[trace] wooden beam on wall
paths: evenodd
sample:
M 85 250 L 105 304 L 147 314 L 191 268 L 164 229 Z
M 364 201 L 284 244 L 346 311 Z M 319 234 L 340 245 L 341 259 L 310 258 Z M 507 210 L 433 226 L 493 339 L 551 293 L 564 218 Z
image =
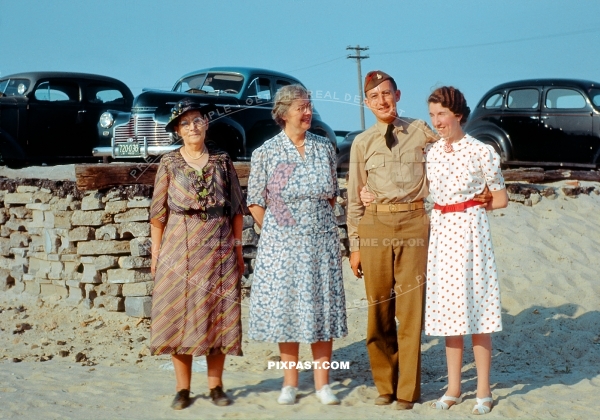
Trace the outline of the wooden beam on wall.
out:
M 574 170 L 568 169 L 546 170 L 534 167 L 535 168 L 525 168 L 507 169 L 502 171 L 505 181 L 524 181 L 532 183 L 544 183 L 565 180 L 594 181 L 600 182 L 600 171 L 588 170 Z
M 122 163 L 112 163 L 108 164 L 79 164 L 75 165 L 76 186 L 80 191 L 100 190 L 122 185 L 142 184 L 147 185 L 154 185 L 154 180 L 158 167 L 157 163 L 146 164 Z M 240 180 L 240 184 L 245 187 L 247 183 L 250 170 L 250 162 L 234 162 L 234 166 Z
M 505 181 L 526 181 L 532 183 L 543 182 L 544 178 L 544 170 L 541 168 L 519 168 L 515 169 L 508 169 L 501 171 Z
M 600 171 L 570 170 L 560 169 L 558 170 L 551 170 L 545 171 L 544 176 L 544 181 L 549 182 L 568 179 L 569 180 L 592 181 L 600 182 Z

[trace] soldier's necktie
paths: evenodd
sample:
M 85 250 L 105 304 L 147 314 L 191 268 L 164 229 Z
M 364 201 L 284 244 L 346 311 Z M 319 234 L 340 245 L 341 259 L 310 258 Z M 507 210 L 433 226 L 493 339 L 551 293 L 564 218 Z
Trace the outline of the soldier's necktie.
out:
M 393 145 L 395 140 L 394 137 L 393 133 L 394 125 L 390 123 L 387 127 L 387 130 L 384 137 L 385 137 L 387 147 L 391 150 L 392 146 Z

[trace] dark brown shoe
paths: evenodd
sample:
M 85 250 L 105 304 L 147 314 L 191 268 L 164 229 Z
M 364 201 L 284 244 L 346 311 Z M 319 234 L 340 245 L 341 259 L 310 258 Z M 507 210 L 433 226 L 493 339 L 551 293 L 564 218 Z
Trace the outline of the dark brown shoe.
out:
M 185 389 L 177 392 L 173 401 L 171 405 L 171 408 L 175 410 L 181 410 L 186 408 L 190 405 L 191 401 L 189 396 L 190 392 L 190 391 Z
M 375 400 L 375 405 L 388 405 L 392 404 L 395 400 L 395 396 L 391 394 L 382 394 L 384 395 L 379 395 Z
M 398 410 L 409 410 L 413 409 L 414 403 L 402 400 L 397 400 L 395 405 L 395 409 Z
M 210 389 L 210 397 L 212 401 L 212 403 L 218 406 L 225 406 L 230 405 L 232 401 L 231 401 L 223 391 L 222 387 L 217 385 L 214 389 Z

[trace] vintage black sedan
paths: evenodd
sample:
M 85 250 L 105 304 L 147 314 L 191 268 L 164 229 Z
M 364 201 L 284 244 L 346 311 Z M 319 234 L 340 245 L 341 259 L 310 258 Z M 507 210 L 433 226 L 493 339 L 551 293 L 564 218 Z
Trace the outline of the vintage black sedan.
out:
M 20 166 L 32 163 L 45 163 L 95 161 L 99 160 L 92 155 L 92 149 L 98 144 L 97 123 L 100 116 L 107 108 L 123 111 L 130 111 L 133 101 L 133 94 L 125 84 L 114 78 L 92 74 L 61 72 L 29 72 L 0 77 L 0 153 L 5 164 L 11 166 Z
M 217 109 L 209 115 L 211 121 L 207 135 L 208 140 L 229 153 L 234 160 L 249 160 L 253 151 L 265 141 L 278 133 L 280 129 L 271 116 L 274 95 L 279 88 L 286 85 L 300 83 L 296 78 L 279 72 L 255 68 L 235 67 L 214 67 L 196 71 L 185 75 L 176 81 L 171 91 L 146 90 L 136 97 L 131 112 L 123 112 L 110 108 L 101 116 L 98 125 L 101 144 L 93 149 L 94 156 L 109 157 L 114 159 L 137 158 L 150 159 L 181 147 L 164 128 L 168 121 L 172 106 L 185 97 L 190 97 L 200 104 L 213 104 Z M 322 121 L 317 111 L 314 109 L 311 131 L 315 134 L 329 138 L 335 146 L 335 135 L 332 129 Z
M 537 79 L 511 82 L 496 86 L 485 94 L 471 114 L 465 129 L 469 134 L 483 142 L 492 145 L 501 156 L 503 163 L 510 165 L 561 166 L 597 168 L 600 164 L 600 83 L 582 80 L 560 79 Z

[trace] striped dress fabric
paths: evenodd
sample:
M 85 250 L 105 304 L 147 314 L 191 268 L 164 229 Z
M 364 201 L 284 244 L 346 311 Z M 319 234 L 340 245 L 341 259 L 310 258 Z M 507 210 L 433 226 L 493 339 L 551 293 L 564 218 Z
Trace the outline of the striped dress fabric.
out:
M 201 173 L 188 165 L 178 149 L 163 156 L 157 172 L 150 216 L 152 225 L 165 225 L 156 271 L 152 302 L 151 351 L 153 355 L 170 354 L 206 355 L 215 354 L 242 355 L 241 333 L 240 285 L 237 266 L 231 220 L 235 214 L 249 214 L 243 198 L 236 172 L 228 154 L 209 151 L 209 160 Z M 231 207 L 230 215 L 207 218 L 195 211 L 207 209 L 211 207 Z

